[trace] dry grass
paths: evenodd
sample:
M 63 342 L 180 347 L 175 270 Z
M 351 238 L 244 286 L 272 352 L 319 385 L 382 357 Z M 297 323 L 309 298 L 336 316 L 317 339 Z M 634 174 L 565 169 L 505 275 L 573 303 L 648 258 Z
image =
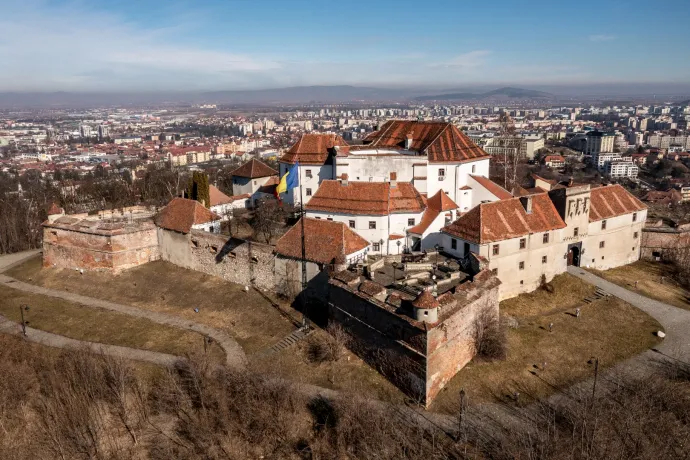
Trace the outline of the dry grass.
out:
M 342 355 L 337 361 L 324 361 L 316 364 L 309 359 L 309 340 L 319 339 L 326 341 L 327 332 L 317 328 L 308 338 L 291 347 L 271 355 L 255 355 L 250 358 L 252 371 L 258 373 L 286 377 L 295 382 L 316 385 L 327 388 L 363 395 L 385 401 L 402 402 L 406 399 L 404 394 L 376 371 L 347 349 L 343 350 Z
M 554 277 L 550 284 L 554 287 L 554 292 L 550 293 L 541 288 L 536 289 L 535 291 L 502 301 L 500 305 L 501 314 L 506 314 L 520 318 L 526 318 L 546 314 L 558 309 L 562 310 L 570 308 L 574 308 L 580 304 L 584 298 L 592 294 L 595 288 L 576 277 L 567 273 L 563 273 Z
M 664 263 L 639 260 L 635 263 L 603 271 L 589 269 L 591 272 L 613 283 L 646 296 L 681 308 L 690 310 L 690 293 L 672 279 L 673 273 L 673 266 Z M 639 281 L 636 289 L 634 281 Z M 665 278 L 662 285 L 661 277 Z
M 508 356 L 505 361 L 487 362 L 472 362 L 452 379 L 433 404 L 432 410 L 451 412 L 457 408 L 460 389 L 464 388 L 471 401 L 501 401 L 516 391 L 520 392 L 522 401 L 531 401 L 540 399 L 567 387 L 592 375 L 593 370 L 588 361 L 591 357 L 599 357 L 602 366 L 606 367 L 651 348 L 660 341 L 653 333 L 662 328 L 654 319 L 632 306 L 616 298 L 604 299 L 585 305 L 581 305 L 581 316 L 577 319 L 572 312 L 549 313 L 542 316 L 532 317 L 536 310 L 549 311 L 559 308 L 564 300 L 557 289 L 550 302 L 547 294 L 533 293 L 516 300 L 511 298 L 512 314 L 522 318 L 520 328 L 508 330 Z M 534 306 L 523 299 L 528 296 L 541 304 Z M 549 323 L 553 323 L 553 332 L 548 331 Z M 524 305 L 524 311 L 518 310 L 517 305 Z M 547 363 L 545 370 L 541 368 Z
M 25 320 L 29 321 L 30 327 L 80 340 L 122 346 L 183 356 L 189 353 L 203 353 L 203 335 L 173 327 L 158 324 L 145 319 L 132 317 L 104 310 L 91 308 L 59 299 L 24 292 L 0 285 L 0 314 L 16 322 L 20 321 L 20 306 L 29 304 L 30 310 L 26 312 Z M 220 362 L 224 359 L 224 352 L 218 345 L 212 344 L 208 351 L 214 359 Z
M 202 273 L 181 268 L 163 261 L 149 263 L 114 276 L 104 273 L 86 272 L 82 275 L 75 271 L 48 268 L 42 269 L 40 256 L 8 271 L 6 275 L 37 285 L 71 292 L 146 309 L 175 315 L 225 331 L 236 339 L 248 354 L 263 350 L 288 335 L 294 328 L 269 302 L 252 290 L 244 292 L 243 287 Z M 199 313 L 194 312 L 195 307 L 199 309 Z

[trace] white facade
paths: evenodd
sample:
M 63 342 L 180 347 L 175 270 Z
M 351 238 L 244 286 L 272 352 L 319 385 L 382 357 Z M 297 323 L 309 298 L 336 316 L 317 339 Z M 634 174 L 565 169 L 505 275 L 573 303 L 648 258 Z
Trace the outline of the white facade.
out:
M 622 160 L 618 161 L 614 161 L 606 163 L 606 174 L 613 178 L 622 178 L 624 177 L 633 179 L 638 177 L 639 170 L 638 166 L 630 160 Z
M 304 165 L 300 164 L 298 168 L 299 172 L 299 182 L 302 187 L 302 195 L 303 203 L 307 204 L 312 196 L 316 193 L 320 184 L 325 180 L 331 180 L 335 178 L 333 171 L 333 166 L 329 164 L 319 165 Z M 288 189 L 286 193 L 283 197 L 284 201 L 291 204 L 299 205 L 300 201 L 300 188 L 296 187 L 292 189 Z M 293 165 L 285 163 L 279 163 L 279 177 L 282 177 Z

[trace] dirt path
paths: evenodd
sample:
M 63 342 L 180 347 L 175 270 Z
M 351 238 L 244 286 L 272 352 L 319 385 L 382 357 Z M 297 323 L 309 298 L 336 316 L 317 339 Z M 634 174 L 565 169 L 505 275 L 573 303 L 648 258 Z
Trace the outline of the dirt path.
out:
M 175 316 L 163 313 L 146 310 L 89 297 L 69 292 L 46 288 L 22 282 L 5 275 L 0 274 L 0 283 L 8 287 L 30 293 L 57 298 L 76 303 L 89 307 L 103 309 L 150 320 L 157 323 L 192 331 L 202 334 L 216 341 L 224 350 L 226 354 L 226 364 L 231 367 L 245 367 L 247 363 L 246 355 L 240 345 L 232 338 L 222 331 Z M 36 255 L 36 251 L 22 253 L 0 257 L 0 273 L 21 262 Z
M 120 358 L 128 359 L 147 362 L 163 366 L 170 366 L 182 358 L 177 356 L 156 352 L 111 345 L 76 340 L 59 335 L 28 327 L 26 327 L 27 334 L 24 338 L 29 341 L 43 345 L 56 348 L 73 349 L 87 349 L 92 352 L 99 353 Z M 22 336 L 22 332 L 20 324 L 9 320 L 0 314 L 0 333 Z

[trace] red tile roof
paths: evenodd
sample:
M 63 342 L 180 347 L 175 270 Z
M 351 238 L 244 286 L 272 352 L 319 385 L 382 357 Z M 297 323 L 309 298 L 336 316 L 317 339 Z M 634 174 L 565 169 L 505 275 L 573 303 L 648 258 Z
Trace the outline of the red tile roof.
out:
M 158 226 L 165 229 L 176 231 L 182 233 L 189 233 L 193 225 L 203 224 L 221 219 L 221 217 L 207 209 L 197 201 L 181 198 L 174 198 L 156 217 L 155 221 Z
M 348 146 L 347 142 L 340 136 L 335 134 L 304 134 L 280 159 L 281 162 L 293 164 L 299 161 L 300 164 L 321 165 L 327 161 L 335 146 Z
M 488 191 L 501 200 L 513 198 L 512 194 L 502 187 L 489 179 L 483 176 L 471 175 L 472 178 Z
M 47 212 L 47 215 L 56 215 L 63 214 L 64 210 L 58 206 L 54 201 Z
M 631 194 L 619 184 L 599 187 L 591 189 L 591 200 L 589 217 L 589 221 L 593 222 L 635 212 L 647 209 L 647 207 L 638 199 Z
M 251 159 L 230 173 L 234 176 L 249 178 L 251 179 L 278 175 L 278 172 L 262 162 L 255 159 Z
M 429 309 L 438 308 L 440 305 L 436 298 L 427 290 L 424 290 L 412 303 L 412 307 L 419 309 Z
M 306 259 L 313 262 L 325 264 L 333 263 L 338 257 L 350 255 L 367 247 L 370 243 L 348 227 L 344 223 L 310 218 L 304 218 Z M 281 237 L 276 244 L 276 253 L 290 258 L 301 259 L 302 255 L 302 224 L 301 219 Z
M 392 120 L 385 123 L 380 129 L 365 138 L 364 143 L 370 148 L 397 148 L 404 149 L 409 134 L 412 138 L 412 144 L 409 150 L 414 150 L 427 155 L 430 163 L 454 162 L 465 162 L 489 157 L 489 155 L 452 124 L 443 122 L 429 122 Z
M 218 188 L 212 185 L 209 185 L 210 206 L 214 206 L 231 203 L 235 200 L 221 192 Z
M 480 244 L 500 241 L 534 233 L 540 233 L 565 228 L 565 224 L 549 197 L 547 193 L 531 195 L 532 203 L 532 212 L 528 215 L 521 201 L 528 198 L 516 198 L 481 204 L 476 206 L 451 224 L 443 228 L 442 231 L 455 237 Z
M 426 200 L 427 208 L 418 224 L 408 229 L 407 232 L 422 235 L 434 221 L 441 212 L 450 211 L 458 208 L 457 204 L 452 201 L 443 190 L 439 190 L 435 195 Z
M 422 197 L 410 182 L 402 182 L 393 187 L 387 182 L 363 182 L 349 181 L 345 186 L 341 181 L 327 180 L 322 182 L 317 191 L 306 205 L 307 211 L 320 211 L 336 213 L 375 215 L 386 215 L 390 213 L 421 213 L 424 209 L 424 203 Z

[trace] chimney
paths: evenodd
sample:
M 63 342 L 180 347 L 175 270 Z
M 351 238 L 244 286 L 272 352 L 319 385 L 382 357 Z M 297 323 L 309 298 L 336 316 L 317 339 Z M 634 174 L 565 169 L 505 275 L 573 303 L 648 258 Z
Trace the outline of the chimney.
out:
M 341 185 L 343 186 L 347 186 L 349 182 L 348 179 L 349 178 L 348 174 L 344 173 L 341 176 Z
M 527 214 L 531 214 L 532 212 L 532 208 L 533 204 L 532 200 L 532 196 L 530 196 L 520 197 L 520 201 L 524 208 Z
M 405 148 L 406 150 L 410 150 L 412 146 L 414 134 L 413 132 L 409 132 L 405 140 Z
M 390 172 L 390 187 L 393 188 L 397 186 L 397 172 Z

